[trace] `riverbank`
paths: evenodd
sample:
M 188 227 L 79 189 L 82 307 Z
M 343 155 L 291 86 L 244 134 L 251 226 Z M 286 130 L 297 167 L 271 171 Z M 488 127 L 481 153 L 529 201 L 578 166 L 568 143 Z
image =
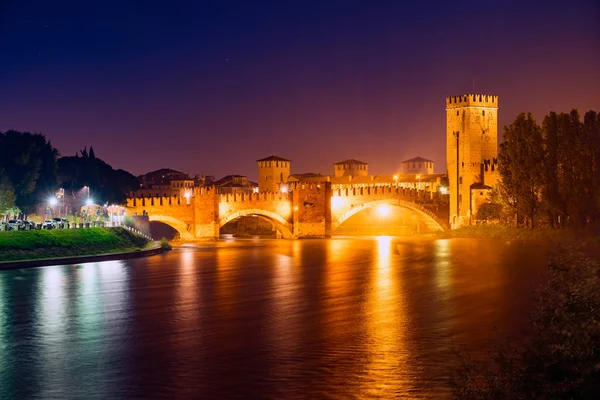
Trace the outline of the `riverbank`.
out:
M 534 239 L 564 241 L 568 241 L 579 240 L 583 238 L 590 240 L 599 239 L 598 234 L 588 230 L 557 229 L 543 228 L 536 228 L 532 230 L 527 228 L 518 228 L 510 226 L 498 225 L 477 225 L 475 226 L 469 226 L 453 230 L 436 233 L 436 236 L 443 238 L 503 238 L 526 239 Z
M 64 260 L 65 258 L 129 253 L 130 252 L 138 252 L 144 249 L 149 250 L 148 246 L 151 242 L 146 238 L 123 228 L 90 228 L 92 229 L 62 230 L 18 231 L 7 232 L 0 234 L 0 269 L 5 263 L 18 261 L 22 262 L 49 259 Z

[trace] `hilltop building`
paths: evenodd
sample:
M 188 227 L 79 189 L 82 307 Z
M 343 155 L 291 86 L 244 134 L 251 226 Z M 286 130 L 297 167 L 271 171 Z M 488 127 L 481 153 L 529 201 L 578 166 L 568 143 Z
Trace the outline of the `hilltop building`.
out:
M 178 196 L 182 189 L 192 189 L 195 185 L 194 179 L 191 178 L 188 174 L 175 170 L 164 168 L 136 177 L 140 183 L 140 188 L 135 191 L 135 197 L 161 197 Z
M 478 94 L 466 94 L 446 98 L 446 110 L 447 168 L 451 195 L 450 200 L 450 223 L 453 229 L 469 224 L 476 214 L 479 205 L 485 202 L 488 193 L 499 179 L 498 166 L 498 137 L 497 132 L 498 110 L 498 96 Z
M 216 181 L 210 183 L 211 186 L 215 186 L 220 194 L 234 194 L 251 193 L 258 192 L 258 184 L 253 182 L 249 181 L 246 176 L 238 175 L 228 175 Z

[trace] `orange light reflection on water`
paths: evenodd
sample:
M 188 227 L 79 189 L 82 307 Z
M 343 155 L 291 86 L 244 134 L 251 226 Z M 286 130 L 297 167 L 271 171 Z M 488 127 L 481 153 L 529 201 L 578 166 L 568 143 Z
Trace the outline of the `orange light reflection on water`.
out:
M 402 284 L 398 281 L 399 271 L 402 267 L 397 261 L 398 257 L 394 257 L 393 238 L 388 236 L 380 236 L 376 238 L 377 244 L 375 258 L 375 263 L 370 281 L 365 310 L 368 355 L 365 364 L 366 377 L 364 383 L 361 387 L 361 397 L 376 398 L 385 397 L 392 393 L 408 393 L 411 387 L 411 380 L 389 382 L 389 376 L 390 370 L 398 370 L 398 376 L 411 374 L 405 372 L 410 369 L 407 357 L 408 353 L 405 342 L 407 325 L 404 294 Z
M 182 254 L 178 274 L 178 284 L 176 294 L 176 306 L 175 311 L 178 315 L 179 322 L 184 325 L 187 329 L 191 329 L 195 324 L 197 304 L 199 300 L 197 292 L 197 279 L 196 266 L 194 262 L 194 249 L 187 249 Z

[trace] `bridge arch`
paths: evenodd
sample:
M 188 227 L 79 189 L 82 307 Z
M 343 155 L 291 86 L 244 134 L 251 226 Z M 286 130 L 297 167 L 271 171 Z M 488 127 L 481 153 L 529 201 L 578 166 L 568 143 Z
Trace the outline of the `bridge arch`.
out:
M 263 217 L 267 219 L 281 232 L 283 237 L 287 239 L 291 239 L 294 238 L 292 224 L 291 224 L 278 214 L 266 210 L 258 209 L 245 209 L 234 212 L 227 216 L 223 218 L 219 221 L 219 228 L 223 227 L 226 224 L 238 218 L 245 216 L 255 215 Z
M 332 221 L 332 231 L 334 231 L 345 221 L 354 215 L 361 211 L 384 204 L 394 206 L 404 207 L 416 212 L 422 219 L 429 229 L 433 231 L 443 231 L 448 229 L 446 224 L 442 221 L 430 211 L 416 203 L 399 199 L 385 199 L 381 200 L 371 201 L 352 208 L 341 215 L 336 221 Z
M 178 232 L 180 236 L 180 240 L 192 241 L 195 240 L 193 232 L 194 226 L 189 227 L 186 223 L 178 219 L 169 216 L 161 215 L 149 215 L 148 218 L 150 222 L 161 222 L 166 224 L 172 227 Z

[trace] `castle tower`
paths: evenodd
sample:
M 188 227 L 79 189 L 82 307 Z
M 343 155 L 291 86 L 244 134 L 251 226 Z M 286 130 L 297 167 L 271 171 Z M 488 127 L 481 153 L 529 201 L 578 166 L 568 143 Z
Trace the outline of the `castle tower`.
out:
M 368 163 L 367 163 L 353 159 L 346 159 L 348 160 L 341 161 L 334 164 L 334 177 L 349 176 L 368 176 Z
M 290 175 L 290 167 L 291 161 L 280 157 L 272 156 L 257 160 L 258 172 L 258 188 L 259 192 L 275 192 L 279 191 L 282 183 L 287 182 L 288 178 Z
M 469 224 L 473 209 L 471 200 L 471 185 L 477 184 L 479 186 L 492 182 L 484 182 L 485 176 L 497 167 L 498 147 L 497 119 L 498 103 L 498 96 L 477 94 L 467 94 L 446 98 L 446 109 L 447 169 L 449 180 L 450 206 L 450 224 L 453 229 Z

